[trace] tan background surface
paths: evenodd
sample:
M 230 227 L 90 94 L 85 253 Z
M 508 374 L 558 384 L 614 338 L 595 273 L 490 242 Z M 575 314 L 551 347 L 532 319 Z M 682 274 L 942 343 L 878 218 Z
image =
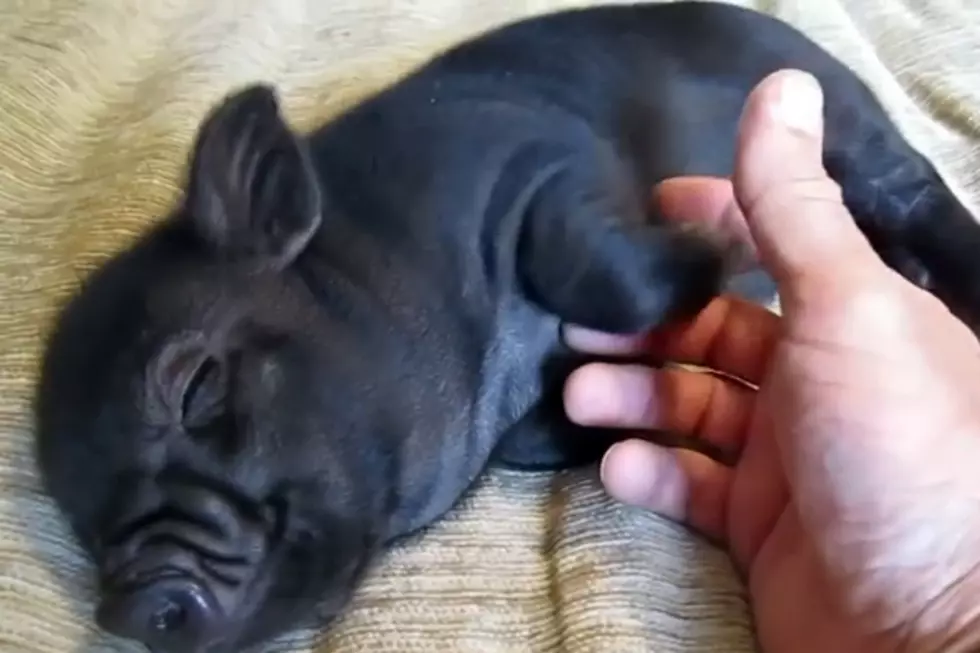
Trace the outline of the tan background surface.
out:
M 97 260 L 124 242 L 168 204 L 188 140 L 208 105 L 232 86 L 262 77 L 281 85 L 291 116 L 302 127 L 325 117 L 455 39 L 513 17 L 579 3 L 556 0 L 210 0 L 3 0 L 0 4 L 0 552 L 0 651 L 28 653 L 137 650 L 100 637 L 91 628 L 88 568 L 36 486 L 30 455 L 27 406 L 41 334 L 55 304 Z M 421 541 L 395 552 L 365 586 L 348 617 L 329 636 L 308 630 L 271 650 L 334 651 L 663 651 L 751 651 L 752 641 L 744 595 L 724 555 L 673 524 L 608 503 L 591 475 L 549 477 L 502 474 L 490 477 L 457 512 Z M 796 23 L 855 67 L 881 94 L 911 138 L 936 160 L 973 206 L 980 197 L 980 4 L 976 0 L 760 0 L 754 5 Z

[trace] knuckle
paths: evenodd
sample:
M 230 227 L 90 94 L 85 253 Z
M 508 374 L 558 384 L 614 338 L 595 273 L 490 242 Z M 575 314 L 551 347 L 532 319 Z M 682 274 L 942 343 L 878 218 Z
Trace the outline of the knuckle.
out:
M 757 192 L 750 194 L 744 203 L 744 209 L 748 215 L 772 214 L 792 210 L 801 205 L 821 205 L 832 206 L 836 211 L 844 207 L 841 187 L 832 179 L 824 175 L 816 175 L 792 177 L 768 184 L 764 184 Z

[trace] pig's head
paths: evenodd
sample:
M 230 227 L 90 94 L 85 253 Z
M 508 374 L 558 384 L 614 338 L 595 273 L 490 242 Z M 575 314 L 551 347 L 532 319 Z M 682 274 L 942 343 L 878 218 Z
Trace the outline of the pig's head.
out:
M 97 567 L 99 582 L 98 624 L 111 633 L 139 641 L 158 652 L 205 653 L 234 650 L 281 633 L 320 606 L 339 612 L 383 538 L 384 495 L 369 480 L 390 475 L 391 456 L 368 445 L 365 431 L 378 428 L 384 413 L 369 406 L 374 375 L 362 325 L 357 329 L 313 299 L 298 267 L 326 218 L 308 151 L 284 122 L 271 88 L 253 85 L 228 97 L 203 121 L 192 152 L 182 200 L 172 214 L 93 274 L 59 315 L 45 353 L 36 403 L 38 463 L 47 488 Z

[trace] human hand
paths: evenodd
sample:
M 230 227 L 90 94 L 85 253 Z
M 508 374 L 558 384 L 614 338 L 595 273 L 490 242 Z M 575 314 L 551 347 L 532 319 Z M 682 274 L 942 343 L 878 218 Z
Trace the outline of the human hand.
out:
M 724 543 L 747 581 L 759 640 L 763 651 L 784 652 L 976 651 L 980 645 L 980 349 L 975 336 L 936 299 L 882 264 L 842 204 L 840 192 L 821 167 L 821 93 L 813 78 L 784 70 L 762 81 L 749 99 L 743 116 L 734 180 L 676 179 L 664 184 L 658 193 L 664 212 L 677 219 L 705 221 L 748 240 L 779 286 L 782 316 L 734 298 L 714 300 L 692 323 L 630 338 L 566 328 L 566 339 L 573 348 L 600 354 L 644 354 L 653 361 L 670 360 L 704 366 L 744 380 L 747 385 L 689 370 L 600 363 L 586 365 L 569 378 L 565 402 L 570 419 L 584 425 L 643 430 L 664 429 L 701 438 L 737 458 L 729 467 L 694 451 L 662 448 L 641 437 L 612 446 L 602 463 L 601 477 L 611 496 L 682 521 Z

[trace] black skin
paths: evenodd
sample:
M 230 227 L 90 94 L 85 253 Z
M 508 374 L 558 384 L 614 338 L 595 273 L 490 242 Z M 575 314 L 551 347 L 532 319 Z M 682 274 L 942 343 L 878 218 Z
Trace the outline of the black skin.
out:
M 96 617 L 104 629 L 162 652 L 219 653 L 266 641 L 316 614 L 342 613 L 364 573 L 392 543 L 431 524 L 451 509 L 489 465 L 551 470 L 595 461 L 616 434 L 576 434 L 559 406 L 563 377 L 581 361 L 562 348 L 558 327 L 563 320 L 611 332 L 636 332 L 692 315 L 729 285 L 737 249 L 704 234 L 663 225 L 647 206 L 657 181 L 681 174 L 730 175 L 739 116 L 749 91 L 770 72 L 789 67 L 811 71 L 826 93 L 826 164 L 861 228 L 889 264 L 941 298 L 968 324 L 977 324 L 980 229 L 924 156 L 905 141 L 866 87 L 848 69 L 791 27 L 764 15 L 725 4 L 690 2 L 576 9 L 516 23 L 461 44 L 309 135 L 298 135 L 283 120 L 274 90 L 260 83 L 233 92 L 204 120 L 192 150 L 183 199 L 142 238 L 98 270 L 61 314 L 47 346 L 37 398 L 38 457 L 45 484 L 99 570 L 101 600 Z

